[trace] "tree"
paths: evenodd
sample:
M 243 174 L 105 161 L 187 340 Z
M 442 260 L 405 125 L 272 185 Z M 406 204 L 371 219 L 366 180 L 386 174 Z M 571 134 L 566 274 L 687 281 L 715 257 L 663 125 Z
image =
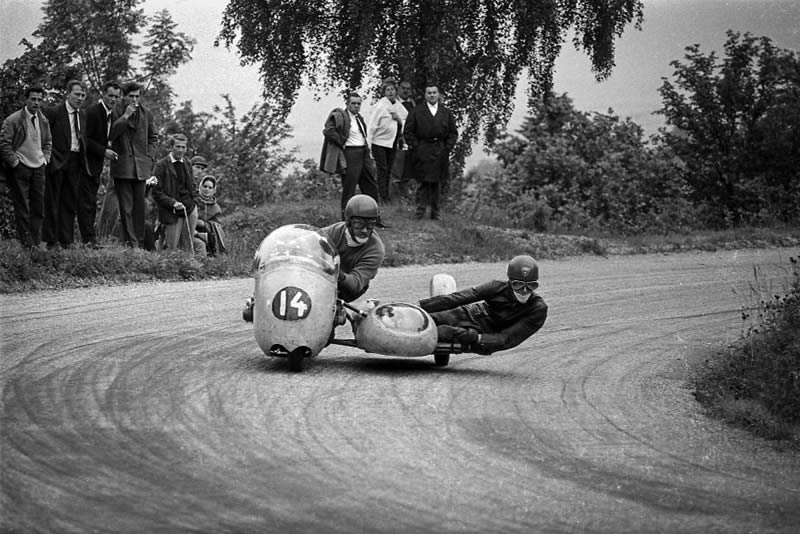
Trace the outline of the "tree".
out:
M 728 31 L 724 48 L 725 58 L 719 62 L 715 53 L 703 54 L 697 44 L 686 47 L 685 62 L 673 61 L 673 82 L 665 79 L 659 90 L 663 100 L 662 112 L 671 130 L 661 129 L 662 140 L 686 163 L 685 178 L 692 188 L 694 201 L 703 205 L 710 223 L 718 227 L 769 220 L 775 217 L 787 221 L 800 215 L 800 119 L 800 59 L 794 52 L 776 48 L 769 39 Z
M 284 122 L 278 120 L 273 109 L 264 103 L 255 106 L 241 118 L 237 117 L 235 109 L 228 95 L 222 95 L 225 104 L 222 108 L 215 106 L 214 113 L 223 116 L 221 121 L 210 113 L 195 113 L 190 102 L 184 102 L 174 115 L 173 119 L 166 127 L 166 133 L 182 132 L 189 137 L 193 154 L 202 154 L 210 162 L 209 172 L 217 178 L 226 203 L 230 206 L 258 206 L 274 197 L 275 189 L 279 184 L 284 170 L 290 165 L 296 162 L 295 149 L 285 147 L 286 142 L 291 136 L 291 128 Z
M 493 147 L 502 168 L 485 176 L 474 176 L 464 187 L 466 194 L 462 204 L 467 209 L 478 205 L 516 215 L 515 226 L 545 230 L 553 223 L 567 229 L 610 229 L 616 232 L 668 231 L 685 222 L 692 215 L 686 199 L 685 187 L 677 172 L 675 159 L 664 151 L 647 145 L 641 127 L 628 119 L 621 120 L 609 110 L 608 114 L 579 112 L 567 95 L 551 95 L 534 115 L 526 117 L 516 136 L 508 136 Z
M 460 164 L 482 129 L 489 144 L 506 125 L 512 111 L 514 93 L 520 74 L 528 70 L 531 103 L 536 102 L 552 86 L 552 69 L 568 29 L 575 27 L 574 44 L 588 52 L 598 78 L 607 76 L 614 64 L 614 40 L 631 21 L 642 22 L 641 0 L 619 0 L 612 2 L 594 0 L 540 1 L 506 0 L 343 0 L 296 2 L 273 0 L 230 0 L 224 12 L 219 42 L 237 46 L 245 64 L 259 64 L 264 87 L 264 97 L 286 117 L 304 82 L 316 89 L 360 88 L 371 81 L 376 89 L 380 79 L 391 74 L 411 81 L 420 92 L 428 80 L 435 80 L 445 97 L 447 105 L 460 117 L 461 137 L 453 158 Z
M 165 107 L 162 114 L 169 116 L 171 109 L 173 94 L 167 80 L 180 65 L 190 60 L 195 40 L 183 33 L 178 31 L 167 9 L 154 14 L 144 42 L 145 50 L 142 56 L 142 67 L 138 69 L 133 66 L 138 50 L 132 39 L 149 22 L 139 5 L 143 0 L 48 0 L 43 5 L 43 20 L 32 35 L 40 41 L 36 45 L 24 38 L 22 42 L 26 49 L 20 57 L 7 61 L 0 70 L 0 91 L 3 96 L 3 117 L 21 105 L 18 95 L 27 84 L 38 83 L 49 89 L 61 90 L 70 79 L 78 79 L 86 82 L 90 89 L 98 90 L 106 80 L 123 81 L 133 79 L 143 83 L 151 92 L 146 97 L 157 108 Z
M 151 107 L 156 115 L 156 123 L 163 124 L 172 113 L 173 100 L 175 95 L 168 81 L 169 77 L 176 73 L 180 66 L 190 61 L 196 40 L 182 32 L 176 31 L 177 26 L 168 10 L 164 9 L 156 13 L 151 19 L 151 25 L 144 39 L 145 51 L 143 58 L 143 67 L 141 76 L 144 87 L 143 93 L 147 94 Z
M 48 58 L 47 79 L 43 80 L 48 87 L 61 88 L 76 73 L 84 76 L 90 87 L 99 88 L 105 80 L 125 78 L 132 73 L 131 61 L 137 49 L 132 38 L 147 21 L 142 9 L 137 7 L 143 0 L 59 0 L 45 2 L 42 9 L 44 13 L 43 21 L 33 33 L 33 37 L 41 39 L 40 48 L 56 54 Z

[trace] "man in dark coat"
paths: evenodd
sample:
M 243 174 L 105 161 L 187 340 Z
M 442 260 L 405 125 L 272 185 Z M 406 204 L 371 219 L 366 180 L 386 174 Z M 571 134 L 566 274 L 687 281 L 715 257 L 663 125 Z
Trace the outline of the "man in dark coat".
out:
M 155 155 L 158 136 L 155 129 L 151 112 L 139 103 L 141 95 L 141 86 L 136 83 L 127 83 L 122 90 L 125 107 L 124 113 L 120 116 L 115 110 L 110 135 L 113 150 L 117 155 L 117 159 L 111 161 L 110 171 L 118 199 L 123 239 L 128 246 L 136 248 L 143 245 L 145 233 L 145 199 L 146 181 L 150 178 Z
M 422 218 L 429 204 L 431 208 L 431 218 L 435 220 L 439 219 L 441 183 L 447 178 L 449 171 L 449 154 L 455 145 L 458 137 L 458 133 L 453 114 L 439 102 L 439 93 L 437 85 L 429 84 L 425 88 L 425 101 L 414 108 L 407 117 L 404 129 L 404 137 L 411 150 L 412 170 L 413 176 L 419 183 L 416 199 L 416 218 Z
M 100 101 L 86 109 L 86 139 L 88 170 L 82 174 L 79 186 L 77 213 L 78 223 L 82 241 L 86 245 L 96 245 L 95 219 L 97 208 L 97 194 L 105 160 L 114 161 L 117 157 L 116 152 L 110 148 L 109 137 L 112 121 L 112 113 L 121 95 L 120 85 L 114 81 L 105 83 L 102 87 Z
M 83 83 L 76 80 L 72 80 L 67 83 L 65 101 L 43 111 L 49 122 L 52 139 L 52 152 L 51 159 L 47 167 L 44 202 L 45 206 L 45 216 L 42 232 L 42 237 L 49 247 L 60 245 L 68 248 L 74 241 L 74 230 L 78 201 L 78 191 L 81 174 L 87 171 L 86 147 L 85 138 L 86 118 L 85 111 L 80 109 L 86 95 Z
M 406 196 L 411 173 L 410 164 L 410 159 L 408 156 L 408 147 L 405 140 L 401 134 L 400 139 L 400 149 L 396 152 L 391 174 L 393 189 L 392 197 L 399 200 Z M 412 87 L 410 82 L 405 80 L 400 82 L 398 92 L 398 96 L 402 104 L 409 113 L 414 109 L 415 103 L 412 97 Z
M 178 133 L 170 137 L 171 152 L 155 164 L 154 172 L 157 182 L 153 189 L 153 198 L 158 207 L 158 220 L 164 228 L 164 241 L 166 250 L 176 250 L 181 242 L 185 250 L 192 251 L 201 256 L 205 256 L 206 250 L 195 250 L 194 235 L 198 217 L 198 190 L 194 188 L 193 171 L 189 160 L 185 157 L 188 141 L 185 135 Z

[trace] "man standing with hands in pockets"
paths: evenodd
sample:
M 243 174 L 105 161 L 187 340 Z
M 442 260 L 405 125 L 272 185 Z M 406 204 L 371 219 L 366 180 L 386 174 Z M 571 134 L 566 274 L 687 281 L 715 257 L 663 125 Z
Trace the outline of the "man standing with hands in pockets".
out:
M 437 221 L 440 216 L 440 195 L 441 183 L 445 181 L 449 174 L 449 154 L 457 142 L 458 134 L 453 113 L 440 103 L 439 87 L 432 83 L 428 83 L 425 88 L 425 101 L 413 109 L 408 115 L 404 129 L 404 137 L 411 149 L 413 176 L 419 183 L 417 191 L 415 217 L 419 219 L 423 218 L 428 205 L 430 205 L 430 218 Z
M 125 106 L 125 112 L 113 121 L 110 133 L 112 149 L 117 155 L 117 159 L 112 160 L 110 169 L 119 204 L 120 218 L 124 242 L 130 247 L 137 248 L 143 245 L 145 230 L 145 193 L 146 183 L 151 176 L 158 137 L 154 126 L 151 112 L 139 103 L 142 89 L 139 84 L 132 82 L 125 85 L 122 90 Z
M 110 148 L 109 136 L 113 119 L 112 115 L 121 93 L 120 85 L 114 81 L 105 83 L 102 87 L 100 101 L 86 109 L 86 137 L 88 169 L 82 173 L 78 194 L 77 218 L 82 241 L 87 246 L 97 247 L 95 225 L 97 197 L 102 172 L 105 160 L 113 161 L 117 159 L 117 153 Z

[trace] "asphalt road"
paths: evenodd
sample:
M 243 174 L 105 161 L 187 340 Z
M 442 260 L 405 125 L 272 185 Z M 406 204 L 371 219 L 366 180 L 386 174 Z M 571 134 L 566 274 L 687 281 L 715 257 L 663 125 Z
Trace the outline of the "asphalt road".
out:
M 541 293 L 551 308 L 543 330 L 514 350 L 492 356 L 454 355 L 448 368 L 435 367 L 432 359 L 377 358 L 345 347 L 329 347 L 300 374 L 288 373 L 285 361 L 266 358 L 257 347 L 250 326 L 240 320 L 240 307 L 252 289 L 252 280 L 157 284 L 53 292 L 0 297 L 2 334 L 0 438 L 0 532 L 601 532 L 758 532 L 797 532 L 800 527 L 800 458 L 704 416 L 685 383 L 687 363 L 738 337 L 744 327 L 739 308 L 753 301 L 749 287 L 779 288 L 794 249 L 599 258 L 541 262 Z M 503 264 L 383 269 L 367 296 L 407 302 L 425 294 L 431 274 L 447 269 L 463 287 L 503 274 Z

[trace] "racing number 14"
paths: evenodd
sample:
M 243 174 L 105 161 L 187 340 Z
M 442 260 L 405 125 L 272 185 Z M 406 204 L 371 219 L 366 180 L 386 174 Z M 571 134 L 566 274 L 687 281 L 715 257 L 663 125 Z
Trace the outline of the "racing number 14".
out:
M 281 289 L 273 298 L 272 307 L 273 314 L 278 318 L 284 320 L 291 321 L 303 319 L 309 315 L 311 308 L 311 300 L 308 294 L 301 289 L 293 286 L 288 286 Z

